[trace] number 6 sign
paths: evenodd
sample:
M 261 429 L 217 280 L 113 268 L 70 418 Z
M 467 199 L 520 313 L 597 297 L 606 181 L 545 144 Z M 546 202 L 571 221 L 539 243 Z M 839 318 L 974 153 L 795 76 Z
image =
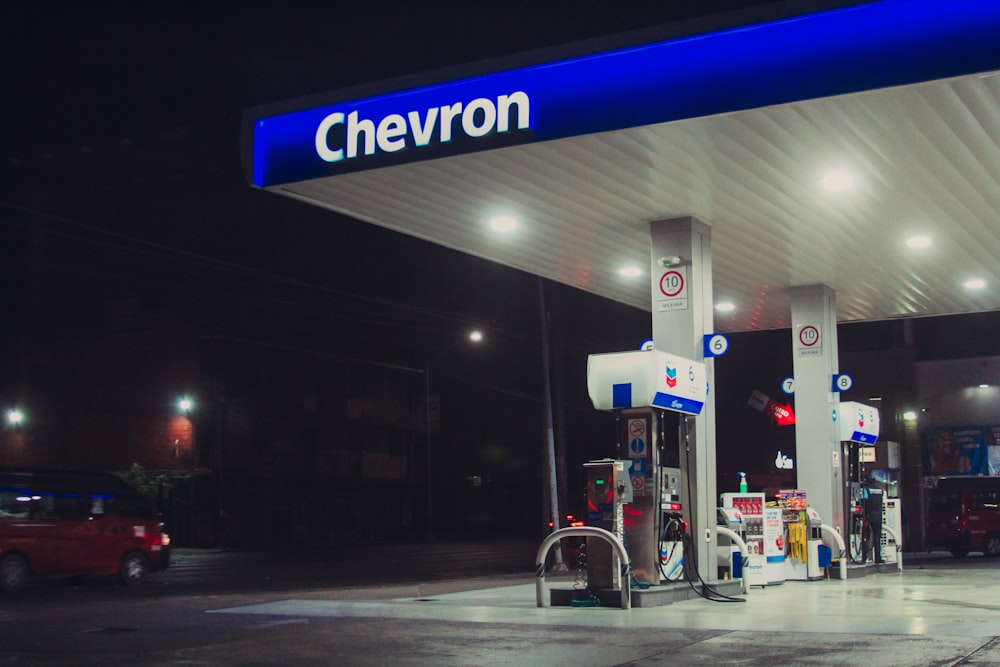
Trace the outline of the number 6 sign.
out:
M 709 334 L 703 336 L 704 357 L 708 358 L 713 357 L 718 357 L 724 355 L 728 351 L 729 345 L 729 340 L 726 335 L 719 333 Z

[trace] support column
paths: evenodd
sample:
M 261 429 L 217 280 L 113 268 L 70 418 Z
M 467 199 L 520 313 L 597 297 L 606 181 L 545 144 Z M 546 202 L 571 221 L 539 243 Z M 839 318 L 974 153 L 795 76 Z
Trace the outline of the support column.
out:
M 833 375 L 839 372 L 835 291 L 825 285 L 791 287 L 792 338 L 794 385 L 794 406 L 796 425 L 796 460 L 798 488 L 807 491 L 809 504 L 818 512 L 824 524 L 835 526 L 844 534 L 843 497 L 846 462 L 841 460 L 838 425 L 832 417 L 839 406 L 839 394 L 833 391 Z
M 651 222 L 652 333 L 655 349 L 705 363 L 709 387 L 714 387 L 714 361 L 704 358 L 703 337 L 714 329 L 710 227 L 694 217 Z M 706 581 L 717 579 L 714 527 L 716 523 L 716 444 L 714 394 L 710 390 L 700 416 L 682 418 L 682 422 L 694 428 L 682 428 L 680 459 L 682 472 L 681 491 L 685 518 L 688 522 L 695 546 L 695 561 L 699 575 Z

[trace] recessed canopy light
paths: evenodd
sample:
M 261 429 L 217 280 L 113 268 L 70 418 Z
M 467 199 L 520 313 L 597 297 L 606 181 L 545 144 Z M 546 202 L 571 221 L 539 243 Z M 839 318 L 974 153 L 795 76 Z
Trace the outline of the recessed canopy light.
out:
M 730 302 L 720 302 L 715 305 L 715 309 L 721 312 L 731 312 L 735 310 L 735 305 Z
M 990 385 L 986 383 L 982 383 L 978 385 L 978 387 L 983 389 L 991 387 L 990 386 Z
M 980 289 L 985 288 L 986 284 L 985 280 L 981 279 L 970 279 L 965 281 L 963 285 L 968 289 Z
M 852 189 L 854 182 L 854 177 L 849 171 L 842 169 L 838 169 L 827 173 L 821 180 L 822 187 L 831 192 L 844 192 Z
M 508 216 L 499 216 L 490 220 L 489 224 L 492 229 L 499 232 L 510 232 L 516 229 L 519 225 L 518 221 L 512 217 Z
M 469 340 L 476 343 L 483 341 L 483 333 L 478 330 L 474 330 L 469 333 Z
M 904 242 L 908 247 L 916 249 L 929 247 L 932 243 L 931 237 L 924 235 L 917 235 L 909 238 Z
M 624 267 L 619 270 L 619 274 L 623 276 L 623 277 L 632 278 L 640 276 L 642 274 L 642 270 L 638 267 L 633 265 L 629 265 Z

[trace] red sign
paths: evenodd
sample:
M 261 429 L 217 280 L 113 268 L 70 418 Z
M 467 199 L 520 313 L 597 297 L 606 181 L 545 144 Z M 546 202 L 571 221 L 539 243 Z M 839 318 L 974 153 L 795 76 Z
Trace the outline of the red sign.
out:
M 818 328 L 812 325 L 807 325 L 802 328 L 799 333 L 799 341 L 803 347 L 811 347 L 819 343 L 820 337 Z
M 787 405 L 779 403 L 768 396 L 760 392 L 755 390 L 748 401 L 748 405 L 761 412 L 770 415 L 776 422 L 780 426 L 795 424 L 795 417 L 791 405 Z
M 791 405 L 780 404 L 772 399 L 769 399 L 764 411 L 771 415 L 779 426 L 790 425 L 795 424 L 795 417 Z
M 684 275 L 678 271 L 672 270 L 663 274 L 660 279 L 660 290 L 665 296 L 673 298 L 678 296 L 684 291 L 685 283 Z

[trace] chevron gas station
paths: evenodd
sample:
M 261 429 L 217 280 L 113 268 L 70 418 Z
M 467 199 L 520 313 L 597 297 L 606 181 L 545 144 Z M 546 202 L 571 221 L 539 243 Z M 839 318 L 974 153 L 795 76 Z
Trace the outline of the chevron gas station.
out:
M 650 312 L 653 338 L 641 349 L 591 355 L 587 386 L 595 409 L 616 413 L 619 441 L 607 443 L 607 459 L 588 463 L 589 526 L 605 527 L 627 551 L 633 578 L 653 588 L 669 581 L 665 551 L 683 548 L 688 578 L 718 580 L 714 539 L 720 515 L 735 519 L 739 541 L 761 563 L 750 583 L 776 583 L 765 570 L 784 562 L 783 579 L 813 579 L 820 543 L 843 558 L 856 490 L 849 471 L 852 459 L 879 437 L 879 407 L 840 399 L 853 381 L 839 366 L 838 324 L 986 312 L 1000 307 L 1000 48 L 1000 5 L 983 0 L 883 0 L 803 13 L 790 5 L 779 15 L 734 14 L 643 31 L 247 110 L 243 130 L 244 166 L 250 185 L 565 284 Z M 716 463 L 716 422 L 714 363 L 729 350 L 728 333 L 788 329 L 791 337 L 797 478 L 795 493 L 781 499 L 776 522 L 800 516 L 802 525 L 772 537 L 764 494 L 718 494 Z M 625 589 L 616 571 L 600 572 L 601 540 L 590 553 L 591 576 Z

